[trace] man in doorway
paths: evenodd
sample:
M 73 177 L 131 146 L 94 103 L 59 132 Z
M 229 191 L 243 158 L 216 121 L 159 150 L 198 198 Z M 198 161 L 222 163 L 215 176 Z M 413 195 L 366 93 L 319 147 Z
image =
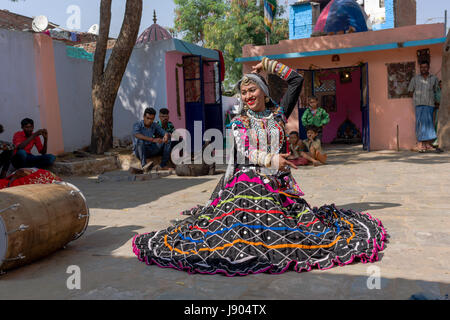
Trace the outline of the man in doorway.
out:
M 16 169 L 23 168 L 29 168 L 34 167 L 42 169 L 46 168 L 52 165 L 57 157 L 51 154 L 47 154 L 48 136 L 47 129 L 44 128 L 34 132 L 34 122 L 31 118 L 26 118 L 21 121 L 22 131 L 16 132 L 13 137 L 13 143 L 16 147 L 14 154 L 11 160 L 12 164 Z M 30 152 L 34 146 L 41 155 L 34 155 Z M 44 143 L 41 142 L 40 136 L 42 136 Z
M 133 150 L 136 156 L 141 162 L 142 167 L 144 171 L 148 171 L 152 164 L 150 157 L 162 154 L 162 158 L 160 166 L 162 170 L 168 170 L 169 168 L 167 164 L 170 157 L 170 153 L 171 149 L 169 135 L 165 130 L 155 122 L 156 110 L 152 108 L 145 108 L 143 120 L 136 122 L 133 127 L 132 137 L 133 143 Z M 161 137 L 155 137 L 155 134 Z
M 414 151 L 424 152 L 436 149 L 432 146 L 432 142 L 437 137 L 433 121 L 433 116 L 435 105 L 435 94 L 438 89 L 439 82 L 438 78 L 429 72 L 430 66 L 429 61 L 424 61 L 420 63 L 420 74 L 413 77 L 408 87 L 408 91 L 413 94 L 413 100 L 415 108 L 416 122 L 416 135 L 418 144 Z

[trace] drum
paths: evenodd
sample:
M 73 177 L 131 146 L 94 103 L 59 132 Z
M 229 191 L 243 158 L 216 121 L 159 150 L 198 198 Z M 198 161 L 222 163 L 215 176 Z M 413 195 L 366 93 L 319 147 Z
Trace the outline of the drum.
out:
M 48 255 L 63 247 L 70 242 L 80 237 L 86 230 L 89 218 L 89 211 L 85 198 L 79 189 L 67 182 L 55 182 L 51 184 L 37 184 L 18 186 L 4 189 L 0 191 L 0 271 L 16 268 Z

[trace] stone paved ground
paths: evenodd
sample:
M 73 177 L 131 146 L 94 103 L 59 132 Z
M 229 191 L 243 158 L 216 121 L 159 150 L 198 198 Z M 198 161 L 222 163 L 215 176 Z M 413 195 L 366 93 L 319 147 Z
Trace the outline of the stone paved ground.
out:
M 323 271 L 316 270 L 306 273 L 289 272 L 279 275 L 262 274 L 230 278 L 220 275 L 189 275 L 184 272 L 145 265 L 135 258 L 131 248 L 131 239 L 135 234 L 168 227 L 170 220 L 179 217 L 178 212 L 206 202 L 221 175 L 188 178 L 173 176 L 147 181 L 129 181 L 99 180 L 95 177 L 71 177 L 66 179 L 80 188 L 86 197 L 91 210 L 90 224 L 85 234 L 66 248 L 30 265 L 10 271 L 0 277 L 0 299 L 299 299 L 406 299 L 420 292 L 436 297 L 450 293 L 450 154 L 420 154 L 409 152 L 362 152 L 360 146 L 345 146 L 329 149 L 329 165 L 318 167 L 303 167 L 293 173 L 305 193 L 306 200 L 313 206 L 334 202 L 337 206 L 368 212 L 382 221 L 390 236 L 389 243 L 381 255 L 381 260 L 373 264 L 356 263 Z M 66 283 L 69 276 L 66 272 L 69 265 L 79 265 L 81 272 L 81 290 L 67 290 Z M 379 267 L 381 278 L 381 289 L 368 289 L 367 282 L 373 266 Z

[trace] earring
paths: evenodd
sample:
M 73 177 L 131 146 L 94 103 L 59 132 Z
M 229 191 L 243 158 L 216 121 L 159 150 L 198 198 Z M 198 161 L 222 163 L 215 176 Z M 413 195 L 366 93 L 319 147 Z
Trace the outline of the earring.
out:
M 265 102 L 268 103 L 270 100 L 270 98 L 266 96 L 265 98 Z

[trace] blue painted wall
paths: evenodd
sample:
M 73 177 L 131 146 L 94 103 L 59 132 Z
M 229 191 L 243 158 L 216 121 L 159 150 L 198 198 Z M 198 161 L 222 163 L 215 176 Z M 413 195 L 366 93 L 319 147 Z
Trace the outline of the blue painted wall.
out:
M 313 27 L 312 23 L 313 13 L 312 7 L 310 3 L 303 3 L 305 4 L 293 5 L 290 6 L 289 19 L 289 39 L 298 39 L 309 38 L 313 31 Z

